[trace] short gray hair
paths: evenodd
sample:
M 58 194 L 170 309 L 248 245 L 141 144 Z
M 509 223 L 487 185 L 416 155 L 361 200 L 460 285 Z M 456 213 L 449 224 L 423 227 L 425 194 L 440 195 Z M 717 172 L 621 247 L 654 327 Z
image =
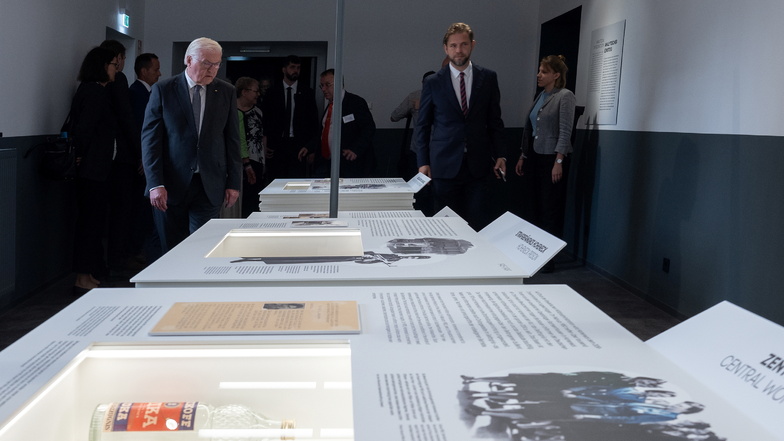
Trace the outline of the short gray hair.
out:
M 187 64 L 187 59 L 189 55 L 194 58 L 198 58 L 198 54 L 203 51 L 214 51 L 218 52 L 222 54 L 222 48 L 219 43 L 209 38 L 204 37 L 200 37 L 192 41 L 189 45 L 186 51 L 184 58 L 184 64 Z

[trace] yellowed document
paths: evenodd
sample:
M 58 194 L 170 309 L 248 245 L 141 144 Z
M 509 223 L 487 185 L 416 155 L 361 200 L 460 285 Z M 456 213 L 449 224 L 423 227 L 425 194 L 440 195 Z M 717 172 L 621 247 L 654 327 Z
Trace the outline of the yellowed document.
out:
M 361 329 L 357 301 L 281 301 L 279 302 L 183 302 L 175 303 L 151 331 L 149 335 L 197 335 L 302 334 L 359 333 Z

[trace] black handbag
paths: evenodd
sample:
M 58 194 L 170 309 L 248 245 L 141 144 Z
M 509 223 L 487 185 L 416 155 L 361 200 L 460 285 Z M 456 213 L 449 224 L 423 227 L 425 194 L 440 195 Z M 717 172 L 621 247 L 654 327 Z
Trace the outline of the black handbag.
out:
M 76 156 L 75 148 L 69 135 L 70 123 L 70 113 L 61 130 L 61 135 L 58 137 L 53 136 L 47 137 L 46 141 L 33 146 L 25 153 L 24 158 L 27 158 L 32 151 L 41 149 L 40 161 L 38 167 L 42 176 L 48 179 L 58 181 L 65 181 L 74 179 L 77 175 Z

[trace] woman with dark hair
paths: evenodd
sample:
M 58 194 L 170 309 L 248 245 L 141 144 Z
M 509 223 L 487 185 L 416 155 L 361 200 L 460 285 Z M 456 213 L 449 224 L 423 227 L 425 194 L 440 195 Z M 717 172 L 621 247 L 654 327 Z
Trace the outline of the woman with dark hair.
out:
M 569 161 L 569 155 L 573 150 L 571 138 L 575 107 L 575 95 L 565 88 L 567 68 L 564 56 L 551 55 L 541 59 L 537 76 L 537 85 L 543 89 L 536 97 L 526 119 L 522 143 L 522 152 L 514 170 L 520 176 L 526 175 L 526 189 L 524 201 L 525 206 L 524 215 L 530 222 L 557 237 L 562 237 Z M 552 272 L 552 261 L 544 267 L 543 272 Z
M 113 51 L 103 48 L 94 48 L 86 56 L 82 63 L 78 78 L 80 84 L 72 102 L 70 116 L 70 135 L 75 145 L 77 169 L 77 213 L 74 252 L 74 270 L 77 274 L 73 292 L 80 293 L 99 286 L 100 282 L 97 278 L 107 274 L 104 258 L 103 236 L 108 206 L 108 180 L 115 149 L 116 120 L 105 86 L 114 79 L 118 66 L 116 55 Z

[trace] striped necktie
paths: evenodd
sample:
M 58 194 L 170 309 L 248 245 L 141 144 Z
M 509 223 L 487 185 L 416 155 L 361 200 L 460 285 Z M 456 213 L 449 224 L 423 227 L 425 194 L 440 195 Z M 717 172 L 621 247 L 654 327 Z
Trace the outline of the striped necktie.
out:
M 466 91 L 465 82 L 464 78 L 465 74 L 464 72 L 460 72 L 459 76 L 460 78 L 460 90 L 461 106 L 464 116 L 467 116 L 468 110 Z

